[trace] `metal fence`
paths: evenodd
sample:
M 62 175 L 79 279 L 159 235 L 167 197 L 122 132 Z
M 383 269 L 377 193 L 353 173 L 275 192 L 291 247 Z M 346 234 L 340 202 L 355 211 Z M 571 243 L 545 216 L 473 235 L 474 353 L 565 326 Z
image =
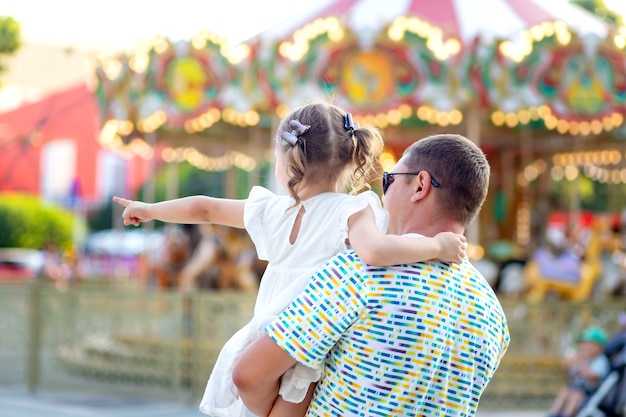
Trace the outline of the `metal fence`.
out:
M 251 318 L 255 295 L 230 292 L 200 292 L 192 294 L 124 290 L 111 287 L 101 288 L 80 287 L 61 290 L 38 283 L 23 286 L 0 285 L 0 384 L 27 386 L 32 392 L 41 389 L 95 390 L 108 393 L 123 393 L 198 402 L 218 353 L 225 341 Z M 624 301 L 577 304 L 553 301 L 538 303 L 504 300 L 512 341 L 509 351 L 483 397 L 483 404 L 492 405 L 531 404 L 552 399 L 567 378 L 560 365 L 564 352 L 575 343 L 576 338 L 585 327 L 591 324 L 601 325 L 610 332 L 616 329 L 618 313 L 624 310 Z

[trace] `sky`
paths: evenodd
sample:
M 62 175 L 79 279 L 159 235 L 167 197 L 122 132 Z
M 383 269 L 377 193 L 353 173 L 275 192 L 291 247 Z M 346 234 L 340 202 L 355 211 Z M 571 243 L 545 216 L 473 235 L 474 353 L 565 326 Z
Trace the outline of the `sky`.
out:
M 20 22 L 24 39 L 30 43 L 51 44 L 85 49 L 112 50 L 131 49 L 138 42 L 148 40 L 161 34 L 173 40 L 187 40 L 204 29 L 208 29 L 228 39 L 234 43 L 242 42 L 305 8 L 310 7 L 321 0 L 106 0 L 96 1 L 84 0 L 0 0 L 0 16 L 11 16 Z M 604 0 L 608 7 L 626 17 L 626 0 Z
M 86 0 L 0 0 L 0 16 L 11 16 L 20 22 L 24 39 L 28 42 L 72 46 L 89 49 L 130 48 L 137 42 L 151 39 L 159 34 L 174 40 L 188 40 L 204 29 L 208 29 L 228 39 L 233 43 L 242 42 L 290 16 L 301 9 L 314 4 L 317 0 L 169 0 L 104 0 L 97 2 Z

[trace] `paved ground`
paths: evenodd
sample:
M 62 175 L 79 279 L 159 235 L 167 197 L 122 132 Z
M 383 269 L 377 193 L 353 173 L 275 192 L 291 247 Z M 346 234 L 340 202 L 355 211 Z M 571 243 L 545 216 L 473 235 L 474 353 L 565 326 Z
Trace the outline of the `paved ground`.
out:
M 31 395 L 22 390 L 0 387 L 0 417 L 7 417 L 149 417 L 198 417 L 203 416 L 196 407 L 178 403 L 157 401 L 146 399 L 120 397 L 95 394 L 78 394 L 66 392 L 55 392 L 47 391 Z M 490 410 L 488 411 L 479 411 L 477 417 L 542 417 L 547 414 L 542 411 L 502 411 Z

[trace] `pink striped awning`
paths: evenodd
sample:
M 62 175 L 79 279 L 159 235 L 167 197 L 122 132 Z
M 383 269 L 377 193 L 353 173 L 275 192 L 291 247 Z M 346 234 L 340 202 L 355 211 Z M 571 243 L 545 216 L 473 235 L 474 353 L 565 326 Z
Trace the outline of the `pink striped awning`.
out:
M 444 38 L 456 38 L 466 44 L 478 36 L 486 40 L 494 38 L 509 39 L 522 31 L 540 23 L 559 20 L 564 22 L 571 30 L 581 35 L 592 34 L 602 37 L 607 36 L 608 28 L 603 21 L 585 10 L 565 0 L 383 0 L 320 0 L 316 5 L 295 15 L 291 18 L 261 34 L 260 38 L 266 40 L 288 39 L 302 26 L 319 18 L 334 16 L 356 33 L 378 31 L 384 28 L 398 16 L 414 16 L 439 27 L 443 32 Z

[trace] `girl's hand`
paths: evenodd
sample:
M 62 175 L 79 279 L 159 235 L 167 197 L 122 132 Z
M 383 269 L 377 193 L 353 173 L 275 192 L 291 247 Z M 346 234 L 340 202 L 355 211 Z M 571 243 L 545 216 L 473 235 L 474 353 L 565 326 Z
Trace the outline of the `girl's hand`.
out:
M 434 237 L 435 241 L 439 243 L 440 249 L 439 254 L 437 258 L 445 262 L 460 263 L 466 258 L 467 241 L 465 236 L 451 232 L 441 232 Z
M 139 226 L 140 223 L 153 220 L 149 212 L 150 204 L 138 201 L 134 201 L 114 196 L 113 201 L 125 207 L 125 208 L 122 214 L 124 225 L 130 225 Z

